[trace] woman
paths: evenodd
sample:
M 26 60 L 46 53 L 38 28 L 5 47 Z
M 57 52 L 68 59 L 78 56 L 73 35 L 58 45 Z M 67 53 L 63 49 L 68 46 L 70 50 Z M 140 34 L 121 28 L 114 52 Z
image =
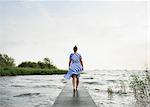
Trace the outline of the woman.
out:
M 83 71 L 83 64 L 81 55 L 77 53 L 78 48 L 77 47 L 76 45 L 73 49 L 74 53 L 72 53 L 70 54 L 69 65 L 69 70 L 65 76 L 66 79 L 70 79 L 72 77 L 73 91 L 76 91 L 78 87 L 79 83 L 79 79 L 81 71 Z

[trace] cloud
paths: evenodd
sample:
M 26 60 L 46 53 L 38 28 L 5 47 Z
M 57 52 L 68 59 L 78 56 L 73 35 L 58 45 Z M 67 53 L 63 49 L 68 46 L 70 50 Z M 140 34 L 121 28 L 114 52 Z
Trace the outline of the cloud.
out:
M 79 47 L 79 51 L 83 56 L 84 61 L 87 68 L 138 68 L 142 67 L 145 63 L 146 43 L 146 32 L 147 28 L 146 23 L 146 19 L 147 15 L 146 10 L 146 2 L 81 2 L 50 2 L 21 2 L 5 4 L 7 6 L 2 8 L 7 14 L 0 12 L 0 15 L 2 15 L 2 19 L 0 22 L 3 23 L 2 30 L 0 30 L 0 51 L 10 54 L 15 57 L 17 63 L 18 63 L 24 60 L 39 60 L 46 56 L 51 57 L 55 64 L 62 68 L 67 68 L 68 64 L 68 55 L 72 52 L 72 48 L 76 43 Z

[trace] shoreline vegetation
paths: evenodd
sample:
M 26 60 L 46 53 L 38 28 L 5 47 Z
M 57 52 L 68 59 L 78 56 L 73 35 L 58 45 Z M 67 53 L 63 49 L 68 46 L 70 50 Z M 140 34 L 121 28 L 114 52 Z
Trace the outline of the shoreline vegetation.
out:
M 43 61 L 34 62 L 30 61 L 26 61 L 22 62 L 17 66 L 16 65 L 14 62 L 16 61 L 11 57 L 10 57 L 6 54 L 1 54 L 0 52 L 0 76 L 9 76 L 24 75 L 45 75 L 60 74 L 64 74 L 68 71 L 67 70 L 59 69 L 55 66 L 52 63 L 50 59 L 46 57 L 46 58 L 43 59 Z
M 131 77 L 130 84 L 130 88 L 132 89 L 134 96 L 137 101 L 142 101 L 148 103 L 150 103 L 150 72 L 148 70 L 144 70 L 146 71 L 144 72 L 140 75 L 138 74 L 134 75 L 136 74 L 129 76 Z
M 134 73 L 129 76 L 129 80 L 128 81 L 124 81 L 120 80 L 122 81 L 118 80 L 121 82 L 118 82 L 117 86 L 121 87 L 120 88 L 120 89 L 116 91 L 114 88 L 115 87 L 117 87 L 115 85 L 111 86 L 110 85 L 107 89 L 108 96 L 111 96 L 112 98 L 114 92 L 115 93 L 119 93 L 121 95 L 126 95 L 130 93 L 130 91 L 133 95 L 136 101 L 137 101 L 145 105 L 145 106 L 150 103 L 150 72 L 147 68 L 144 72 L 142 69 L 142 72 L 138 73 Z
M 0 67 L 0 76 L 9 76 L 24 75 L 45 75 L 60 74 L 64 74 L 68 71 L 67 70 L 57 69 L 48 69 L 34 68 L 28 68 L 14 67 Z

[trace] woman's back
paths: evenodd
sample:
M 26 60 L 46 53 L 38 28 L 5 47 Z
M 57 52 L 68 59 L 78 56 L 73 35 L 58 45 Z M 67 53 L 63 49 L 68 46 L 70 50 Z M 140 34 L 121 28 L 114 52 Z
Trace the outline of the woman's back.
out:
M 72 53 L 70 56 L 71 61 L 72 65 L 74 63 L 80 63 L 80 61 L 81 55 L 77 53 Z
M 70 56 L 71 64 L 70 65 L 70 69 L 73 71 L 81 71 L 83 69 L 80 61 L 81 59 L 81 55 L 77 53 L 72 53 Z

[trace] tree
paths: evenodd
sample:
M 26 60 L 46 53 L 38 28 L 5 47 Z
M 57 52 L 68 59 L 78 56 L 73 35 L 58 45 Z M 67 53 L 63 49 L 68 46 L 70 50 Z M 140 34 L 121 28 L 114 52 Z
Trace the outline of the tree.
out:
M 52 64 L 49 58 L 45 58 L 44 58 L 42 63 L 42 61 L 34 62 L 28 61 L 22 62 L 22 63 L 17 66 L 19 67 L 26 67 L 35 68 L 48 69 L 55 69 L 57 68 L 53 65 Z
M 53 68 L 55 69 L 56 68 L 52 63 L 49 58 L 45 57 L 47 58 L 44 58 L 43 60 L 45 64 L 46 68 L 50 69 Z
M 45 68 L 45 64 L 43 62 L 39 61 L 37 63 L 39 68 L 44 69 Z
M 15 62 L 14 64 L 15 60 L 14 59 L 10 57 L 6 54 L 0 54 L 0 67 L 14 67 L 15 66 Z
M 36 62 L 26 61 L 24 62 L 23 62 L 17 66 L 20 67 L 27 67 L 34 68 L 38 68 L 38 66 Z

